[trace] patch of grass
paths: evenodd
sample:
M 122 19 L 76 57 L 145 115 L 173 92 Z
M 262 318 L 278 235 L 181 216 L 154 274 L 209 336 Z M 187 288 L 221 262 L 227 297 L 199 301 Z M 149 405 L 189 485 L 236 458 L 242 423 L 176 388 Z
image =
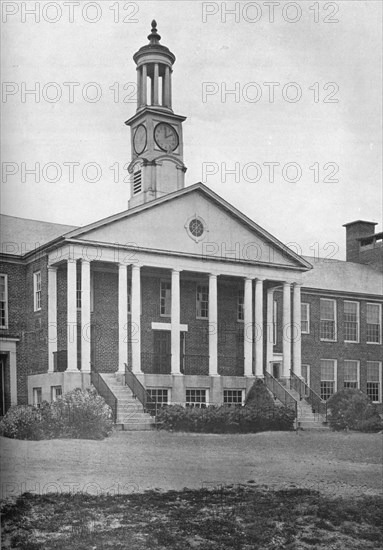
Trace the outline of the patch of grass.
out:
M 205 489 L 162 492 L 154 490 L 139 494 L 90 496 L 85 494 L 32 495 L 24 494 L 13 503 L 3 505 L 3 548 L 16 548 L 32 550 L 102 549 L 163 550 L 249 550 L 255 548 L 274 550 L 278 548 L 304 549 L 309 548 L 323 549 L 331 546 L 352 550 L 381 548 L 383 541 L 381 518 L 383 499 L 379 497 L 367 497 L 330 499 L 315 491 L 298 488 L 276 491 L 251 485 L 226 486 L 209 490 Z

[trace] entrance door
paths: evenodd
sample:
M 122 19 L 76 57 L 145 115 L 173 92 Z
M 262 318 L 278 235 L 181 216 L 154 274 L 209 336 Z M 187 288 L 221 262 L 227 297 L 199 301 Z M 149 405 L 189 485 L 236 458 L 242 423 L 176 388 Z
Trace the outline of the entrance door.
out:
M 275 362 L 273 363 L 272 364 L 272 374 L 274 378 L 279 379 L 280 377 L 280 370 L 281 365 L 280 362 Z
M 5 415 L 5 378 L 6 360 L 6 356 L 4 355 L 0 355 L 0 415 L 3 416 Z
M 308 386 L 310 387 L 310 366 L 308 365 L 303 364 L 302 363 L 301 368 L 302 377 L 307 385 Z M 309 392 L 306 387 L 306 398 L 309 394 Z
M 154 330 L 154 354 L 153 361 L 154 373 L 159 374 L 169 374 L 171 369 L 171 335 L 170 331 Z

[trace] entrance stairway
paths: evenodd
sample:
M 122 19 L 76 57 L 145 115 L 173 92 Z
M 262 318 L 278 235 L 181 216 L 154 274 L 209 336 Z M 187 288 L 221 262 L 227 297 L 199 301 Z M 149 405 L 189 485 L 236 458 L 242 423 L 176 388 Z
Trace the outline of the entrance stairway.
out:
M 321 414 L 313 412 L 312 407 L 306 400 L 300 397 L 299 393 L 295 390 L 291 388 L 285 387 L 286 391 L 297 401 L 297 425 L 298 429 L 308 430 L 314 429 L 329 430 L 327 424 L 324 424 L 325 418 Z
M 146 413 L 140 401 L 134 397 L 132 392 L 129 387 L 124 384 L 124 379 L 123 375 L 115 373 L 100 373 L 100 375 L 111 391 L 117 399 L 117 406 L 116 425 L 119 429 L 128 431 L 139 430 L 149 430 L 153 428 L 155 424 L 154 418 L 150 414 Z

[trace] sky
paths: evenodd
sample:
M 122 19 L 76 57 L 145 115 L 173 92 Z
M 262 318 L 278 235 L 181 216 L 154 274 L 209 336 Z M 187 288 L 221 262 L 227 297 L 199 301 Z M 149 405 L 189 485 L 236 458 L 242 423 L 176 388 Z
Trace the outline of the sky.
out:
M 380 1 L 294 2 L 214 2 L 182 1 L 67 1 L 61 2 L 2 2 L 2 161 L 1 210 L 3 214 L 73 225 L 84 225 L 126 209 L 130 193 L 126 167 L 130 160 L 130 129 L 123 123 L 135 113 L 136 69 L 131 55 L 147 42 L 152 19 L 156 18 L 161 41 L 177 56 L 173 74 L 173 111 L 188 118 L 184 123 L 184 161 L 187 167 L 186 186 L 201 181 L 299 254 L 345 259 L 345 231 L 342 224 L 359 219 L 377 222 L 376 231 L 382 231 L 382 124 L 381 97 L 382 5 Z

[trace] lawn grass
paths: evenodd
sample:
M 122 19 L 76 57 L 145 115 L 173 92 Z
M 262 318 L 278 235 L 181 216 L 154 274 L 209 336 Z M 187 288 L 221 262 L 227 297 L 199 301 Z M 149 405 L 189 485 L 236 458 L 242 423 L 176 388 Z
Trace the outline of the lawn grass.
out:
M 382 521 L 383 498 L 378 496 L 343 497 L 331 498 L 313 490 L 296 488 L 272 491 L 265 486 L 256 486 L 250 481 L 246 484 L 228 485 L 211 489 L 204 488 L 165 492 L 154 490 L 126 495 L 106 495 L 92 496 L 84 493 L 35 495 L 25 493 L 12 502 L 4 503 L 2 511 L 3 533 L 3 548 L 17 548 L 27 550 L 90 550 L 113 549 L 136 550 L 181 550 L 198 549 L 202 550 L 305 549 L 381 549 L 383 544 Z

